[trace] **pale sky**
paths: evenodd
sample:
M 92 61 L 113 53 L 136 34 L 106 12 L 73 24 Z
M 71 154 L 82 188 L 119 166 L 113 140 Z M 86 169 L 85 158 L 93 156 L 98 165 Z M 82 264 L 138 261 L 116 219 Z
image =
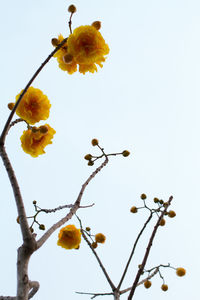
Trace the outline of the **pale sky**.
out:
M 129 212 L 131 206 L 141 206 L 140 193 L 146 193 L 150 204 L 155 196 L 166 201 L 173 194 L 172 209 L 176 211 L 177 217 L 173 219 L 167 218 L 166 227 L 160 228 L 154 243 L 146 268 L 169 263 L 176 267 L 183 266 L 188 272 L 184 278 L 177 277 L 174 271 L 166 269 L 163 273 L 170 290 L 164 293 L 160 288 L 162 281 L 158 276 L 152 279 L 152 286 L 148 291 L 142 286 L 137 289 L 134 299 L 175 300 L 199 300 L 199 288 L 198 283 L 200 263 L 199 258 L 200 249 L 199 236 L 199 185 L 200 163 L 199 120 L 200 100 L 200 2 L 196 0 L 149 0 L 137 1 L 101 0 L 78 0 L 73 2 L 78 9 L 73 18 L 73 28 L 100 20 L 102 24 L 101 32 L 111 51 L 103 67 L 95 74 L 77 74 L 69 75 L 58 68 L 56 60 L 52 59 L 35 81 L 33 86 L 42 90 L 48 97 L 52 105 L 48 122 L 57 132 L 52 144 L 46 148 L 46 154 L 34 159 L 22 151 L 20 144 L 20 137 L 25 127 L 24 123 L 14 127 L 7 138 L 6 147 L 20 185 L 28 215 L 33 215 L 32 200 L 37 200 L 40 207 L 50 208 L 74 202 L 83 183 L 96 167 L 89 167 L 83 158 L 86 153 L 97 153 L 90 142 L 93 137 L 98 138 L 102 147 L 108 152 L 119 152 L 127 148 L 132 154 L 127 158 L 118 157 L 110 159 L 108 166 L 89 185 L 83 197 L 83 205 L 95 203 L 93 208 L 78 211 L 84 226 L 90 226 L 94 233 L 103 232 L 107 238 L 106 243 L 98 248 L 98 253 L 113 281 L 118 283 L 136 236 L 145 220 L 145 211 L 134 215 Z M 61 0 L 21 0 L 9 2 L 5 0 L 1 6 L 1 89 L 0 125 L 2 129 L 9 112 L 6 104 L 15 100 L 15 96 L 22 90 L 35 71 L 52 50 L 51 39 L 61 33 L 65 36 L 69 35 L 67 6 L 72 2 Z M 76 295 L 74 291 L 97 292 L 110 292 L 110 289 L 95 259 L 83 240 L 79 251 L 68 251 L 56 245 L 58 230 L 39 251 L 32 256 L 29 269 L 30 280 L 39 280 L 41 287 L 34 299 L 63 300 L 89 299 L 89 296 Z M 17 213 L 11 188 L 1 161 L 0 166 L 1 206 L 1 255 L 0 264 L 1 274 L 0 295 L 16 295 L 16 252 L 21 243 L 20 227 L 16 222 Z M 126 279 L 123 288 L 127 288 L 132 284 L 137 267 L 141 263 L 149 236 L 154 226 L 153 222 L 140 243 Z M 65 211 L 52 215 L 41 215 L 39 219 L 47 228 L 61 217 L 65 215 Z M 75 218 L 68 224 L 78 224 Z M 98 299 L 113 299 L 106 296 Z M 38 237 L 43 233 L 38 230 Z M 127 293 L 122 299 L 127 299 Z

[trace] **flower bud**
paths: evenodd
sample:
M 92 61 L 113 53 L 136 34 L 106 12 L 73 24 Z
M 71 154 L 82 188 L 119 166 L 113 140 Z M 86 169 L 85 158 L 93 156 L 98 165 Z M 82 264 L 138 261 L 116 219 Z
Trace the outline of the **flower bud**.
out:
M 140 198 L 143 200 L 145 200 L 147 198 L 146 194 L 142 193 L 144 194 L 141 194 Z
M 19 215 L 16 220 L 18 224 L 20 224 Z
M 98 245 L 97 242 L 93 242 L 91 245 L 93 249 L 97 248 Z
M 16 103 L 8 103 L 8 107 L 10 111 L 11 110 L 14 108 L 15 104 Z
M 98 243 L 104 243 L 106 239 L 105 235 L 101 233 L 99 233 L 95 235 L 95 241 Z
M 98 139 L 94 139 L 96 138 L 92 139 L 91 143 L 92 143 L 93 146 L 97 146 L 99 142 Z
M 177 215 L 176 214 L 175 211 L 171 210 L 168 212 L 168 217 L 173 218 Z
M 60 43 L 58 39 L 56 38 L 52 38 L 51 42 L 54 47 L 57 47 Z
M 155 197 L 154 199 L 154 203 L 158 203 L 159 201 L 159 199 Z
M 180 267 L 176 269 L 176 272 L 177 276 L 181 277 L 185 275 L 186 274 L 186 270 L 184 268 Z
M 94 164 L 94 162 L 90 160 L 88 163 L 88 166 L 93 166 Z
M 35 232 L 34 231 L 34 230 L 31 226 L 30 229 L 31 233 Z
M 73 56 L 71 54 L 67 53 L 67 54 L 63 56 L 63 59 L 64 63 L 69 64 L 71 64 L 73 60 Z
M 34 125 L 31 129 L 33 133 L 35 133 L 40 130 L 35 126 Z
M 49 129 L 48 130 L 48 126 L 44 125 L 43 125 L 39 127 L 40 132 L 43 134 L 47 133 Z
M 168 285 L 164 284 L 161 286 L 161 288 L 163 291 L 167 291 L 168 289 Z
M 128 150 L 124 150 L 122 153 L 123 156 L 126 157 L 130 155 L 130 152 Z
M 144 282 L 144 285 L 146 289 L 150 288 L 152 284 L 151 281 L 147 280 Z
M 40 224 L 39 227 L 40 230 L 45 230 L 45 225 L 44 224 Z
M 92 229 L 90 227 L 86 227 L 86 231 L 90 231 Z
M 132 206 L 130 210 L 131 213 L 137 213 L 138 211 L 137 207 L 133 206 Z
M 92 26 L 96 28 L 98 31 L 101 27 L 101 22 L 99 21 L 94 21 L 92 24 Z
M 36 205 L 37 201 L 35 200 L 34 199 L 33 204 Z
M 84 157 L 85 160 L 91 160 L 92 156 L 91 154 L 86 154 Z
M 72 6 L 71 4 L 68 8 L 68 12 L 73 13 L 77 12 L 76 11 L 76 6 L 72 4 Z
M 165 223 L 165 219 L 164 218 L 160 220 L 160 224 L 158 225 L 163 226 L 164 226 L 166 222 Z

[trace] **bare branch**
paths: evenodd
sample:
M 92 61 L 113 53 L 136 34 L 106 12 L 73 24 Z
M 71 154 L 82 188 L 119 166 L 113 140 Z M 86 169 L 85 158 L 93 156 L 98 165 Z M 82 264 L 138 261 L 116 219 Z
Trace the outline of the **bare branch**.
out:
M 133 296 L 138 283 L 141 275 L 143 271 L 147 260 L 152 246 L 153 242 L 155 236 L 161 220 L 165 214 L 165 213 L 170 205 L 173 198 L 172 196 L 171 196 L 168 201 L 166 206 L 162 212 L 155 226 L 151 236 L 147 247 L 146 250 L 141 267 L 138 271 L 135 279 L 132 286 L 130 293 L 128 297 L 128 300 L 131 300 Z
M 58 208 L 48 209 L 40 209 L 39 213 L 40 212 L 51 213 L 61 210 L 65 208 L 71 208 L 75 205 L 73 204 L 68 204 L 70 205 L 65 205 L 57 207 Z M 78 207 L 80 208 L 87 208 L 91 207 L 95 205 L 93 202 L 91 205 L 81 206 Z
M 81 226 L 81 232 L 84 239 L 85 240 L 92 251 L 98 262 L 110 286 L 113 291 L 113 293 L 116 289 L 116 288 L 113 283 L 108 274 L 99 257 L 95 250 L 92 246 L 90 242 L 87 238 L 82 227 L 82 224 Z M 79 220 L 80 222 L 80 219 Z M 81 222 L 80 223 L 81 225 Z
M 153 277 L 158 273 L 159 268 L 157 267 L 153 273 L 145 278 L 146 279 L 141 280 L 137 285 L 137 286 L 142 285 L 145 281 L 149 280 Z M 120 295 L 121 295 L 131 290 L 132 287 L 128 287 L 130 288 L 125 289 L 121 291 L 120 290 Z
M 134 245 L 127 263 L 122 276 L 118 286 L 117 288 L 119 291 L 121 286 L 128 269 L 129 266 L 132 258 L 133 256 L 138 242 L 148 223 L 149 223 L 152 218 L 153 214 L 151 210 L 149 218 L 147 220 L 144 224 L 135 241 Z
M 0 296 L 0 300 L 17 300 L 17 298 L 16 297 L 8 296 Z
M 78 294 L 87 295 L 91 295 L 92 296 L 91 299 L 93 299 L 99 296 L 113 295 L 113 293 L 94 293 L 80 292 L 75 292 Z
M 52 226 L 37 242 L 37 249 L 39 249 L 46 241 L 52 234 L 57 229 L 64 224 L 70 219 L 71 219 L 78 209 L 79 208 L 82 197 L 85 190 L 85 189 L 91 180 L 96 176 L 98 172 L 100 172 L 103 167 L 107 165 L 108 161 L 108 158 L 106 157 L 104 162 L 92 173 L 82 186 L 82 187 L 79 194 L 77 199 L 67 215 L 59 221 Z

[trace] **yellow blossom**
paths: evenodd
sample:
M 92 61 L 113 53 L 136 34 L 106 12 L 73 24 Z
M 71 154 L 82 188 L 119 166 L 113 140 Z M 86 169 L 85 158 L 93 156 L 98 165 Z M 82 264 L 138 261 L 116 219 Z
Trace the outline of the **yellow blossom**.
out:
M 59 233 L 58 238 L 58 240 L 57 245 L 58 245 L 66 249 L 75 249 L 79 248 L 79 247 L 81 240 L 81 234 L 80 229 L 78 229 L 74 226 L 76 225 L 67 225 L 67 226 L 62 228 Z
M 69 36 L 67 41 L 61 49 L 54 55 L 57 59 L 59 66 L 62 70 L 66 71 L 71 74 L 77 71 L 77 65 L 79 65 L 79 72 L 84 74 L 88 72 L 94 73 L 97 69 L 97 65 L 101 67 L 104 66 L 101 64 L 105 61 L 105 57 L 109 52 L 109 48 L 101 34 L 94 26 L 90 25 L 84 25 L 86 26 L 81 26 L 75 29 L 71 35 Z M 70 59 L 69 63 L 65 61 L 66 55 L 70 55 Z M 60 43 L 64 39 L 62 35 L 59 35 L 58 39 Z
M 51 139 L 52 141 L 53 135 L 57 132 L 47 124 L 44 125 L 48 128 L 48 131 L 46 133 L 42 133 L 41 131 L 34 132 L 30 129 L 27 130 L 23 132 L 23 134 L 21 137 L 21 145 L 24 151 L 25 152 L 33 157 L 36 157 L 40 155 L 45 153 L 44 149 L 47 145 L 52 143 Z
M 95 235 L 95 241 L 98 243 L 104 243 L 106 239 L 105 235 L 101 234 L 103 233 L 99 233 Z
M 34 124 L 42 120 L 46 120 L 49 116 L 49 113 L 51 105 L 47 96 L 43 94 L 43 92 L 39 89 L 33 87 L 29 87 L 22 99 L 16 110 L 16 114 L 21 118 L 28 122 L 30 124 Z M 24 91 L 22 90 L 16 97 L 16 103 L 19 98 L 20 94 Z

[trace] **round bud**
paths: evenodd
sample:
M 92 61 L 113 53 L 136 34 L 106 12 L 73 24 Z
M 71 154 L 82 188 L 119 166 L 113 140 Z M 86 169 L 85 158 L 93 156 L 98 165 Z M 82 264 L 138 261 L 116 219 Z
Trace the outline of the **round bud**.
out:
M 105 243 L 106 238 L 104 234 L 100 233 L 99 233 L 95 235 L 95 241 L 98 243 Z
M 101 22 L 99 21 L 94 21 L 92 24 L 92 26 L 96 28 L 98 31 L 101 27 Z
M 36 205 L 37 201 L 35 200 L 34 199 L 33 204 Z
M 73 13 L 77 12 L 76 11 L 76 6 L 72 4 L 72 6 L 71 4 L 68 8 L 68 12 Z
M 16 103 L 8 103 L 8 107 L 10 111 L 11 110 L 14 108 L 15 104 Z
M 19 215 L 16 220 L 18 224 L 20 224 Z
M 97 242 L 93 242 L 91 245 L 93 249 L 97 248 L 98 245 Z
M 152 284 L 151 281 L 147 280 L 144 282 L 144 285 L 146 289 L 150 288 Z
M 160 226 L 164 226 L 165 224 L 166 223 L 164 218 L 162 219 L 161 219 L 159 224 Z
M 185 275 L 186 274 L 186 270 L 184 268 L 180 267 L 176 269 L 176 272 L 177 276 L 181 277 Z
M 142 193 L 144 194 L 141 194 L 140 198 L 143 200 L 145 200 L 147 198 L 146 194 Z
M 167 207 L 168 205 L 167 201 L 166 203 L 165 201 L 163 204 L 164 207 Z
M 124 150 L 122 153 L 123 156 L 126 157 L 130 155 L 130 152 L 128 150 Z
M 163 200 L 159 200 L 159 202 L 162 206 L 164 203 L 164 201 Z
M 45 230 L 45 225 L 44 224 L 40 224 L 39 227 L 40 230 Z
M 164 284 L 161 286 L 161 288 L 163 291 L 167 291 L 168 289 L 168 285 Z
M 46 134 L 48 131 L 49 130 L 47 125 L 43 125 L 39 127 L 39 129 L 42 134 Z
M 173 218 L 177 215 L 176 214 L 175 211 L 171 210 L 168 212 L 168 217 Z
M 91 154 L 86 154 L 84 157 L 85 160 L 91 160 L 92 156 Z
M 71 54 L 67 53 L 67 54 L 63 56 L 63 59 L 64 63 L 69 64 L 71 64 L 73 60 L 73 56 Z
M 154 203 L 158 203 L 159 201 L 159 199 L 155 197 L 154 200 L 153 198 Z
M 86 231 L 90 231 L 92 229 L 90 227 L 86 227 Z
M 40 130 L 35 126 L 34 125 L 31 129 L 33 133 L 35 133 Z
M 92 143 L 93 146 L 97 146 L 99 142 L 98 139 L 94 139 L 96 138 L 92 139 L 91 143 Z
M 94 162 L 93 161 L 89 161 L 88 164 L 88 166 L 93 166 L 94 164 Z
M 31 226 L 30 229 L 31 233 L 35 232 L 34 231 L 34 230 Z
M 133 206 L 132 206 L 130 210 L 131 213 L 137 213 L 138 211 L 137 207 Z
M 60 43 L 58 39 L 56 38 L 52 38 L 51 42 L 54 47 L 57 47 Z

